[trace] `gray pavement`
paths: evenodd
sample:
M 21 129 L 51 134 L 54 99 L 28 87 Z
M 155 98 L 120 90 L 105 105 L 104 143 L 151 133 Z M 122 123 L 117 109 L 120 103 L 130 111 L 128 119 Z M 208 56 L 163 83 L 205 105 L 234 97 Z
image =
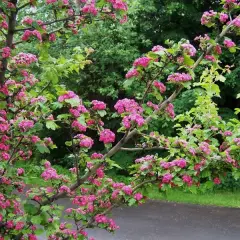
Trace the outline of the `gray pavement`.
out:
M 240 209 L 201 206 L 195 205 L 169 203 L 156 201 L 150 201 L 147 203 L 137 207 L 127 207 L 115 209 L 113 212 L 113 216 L 120 228 L 114 235 L 110 234 L 103 230 L 89 230 L 89 236 L 95 237 L 98 240 L 240 240 Z

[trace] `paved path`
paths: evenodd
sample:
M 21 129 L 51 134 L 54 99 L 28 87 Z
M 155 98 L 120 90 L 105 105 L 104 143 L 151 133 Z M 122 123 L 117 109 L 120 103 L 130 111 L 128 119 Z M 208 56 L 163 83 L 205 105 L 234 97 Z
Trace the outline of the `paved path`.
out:
M 154 201 L 150 201 L 142 206 L 129 208 L 127 207 L 115 209 L 113 213 L 115 219 L 120 228 L 114 235 L 108 233 L 102 230 L 90 230 L 88 235 L 96 238 L 96 240 L 240 240 L 240 209 L 213 207 L 208 207 L 193 205 L 169 203 Z

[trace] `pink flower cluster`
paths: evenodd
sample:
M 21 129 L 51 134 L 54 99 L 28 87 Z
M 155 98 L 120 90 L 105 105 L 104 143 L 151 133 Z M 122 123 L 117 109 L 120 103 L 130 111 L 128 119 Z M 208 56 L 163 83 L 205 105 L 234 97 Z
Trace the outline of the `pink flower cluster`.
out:
M 127 11 L 128 7 L 127 8 L 127 3 L 121 0 L 109 0 L 107 1 L 111 3 L 113 8 L 116 9 L 120 10 Z
M 37 57 L 36 56 L 36 55 L 29 53 L 21 53 L 23 52 L 20 53 L 14 57 L 13 56 L 13 61 L 18 65 L 23 65 L 27 66 L 33 63 L 38 61 Z
M 204 58 L 209 61 L 214 62 L 216 61 L 216 58 L 212 55 L 206 55 Z
M 169 75 L 167 80 L 170 82 L 178 83 L 179 82 L 184 82 L 192 80 L 192 79 L 191 75 L 184 73 L 175 73 L 170 75 Z
M 125 77 L 128 79 L 133 77 L 137 77 L 139 74 L 139 73 L 136 69 L 132 69 L 130 70 L 129 70 Z
M 238 17 L 234 19 L 232 23 L 235 27 L 240 28 L 240 17 Z
M 32 25 L 33 21 L 34 21 L 31 17 L 27 16 L 23 18 L 25 19 L 22 20 L 22 24 L 31 25 Z
M 210 155 L 211 153 L 210 145 L 206 142 L 202 142 L 201 144 L 200 142 L 199 148 L 201 151 L 207 155 Z
M 140 166 L 139 170 L 142 171 L 148 171 L 152 169 L 156 162 L 156 160 L 154 156 L 152 155 L 147 155 L 147 156 L 140 158 L 136 159 L 135 162 L 136 164 L 140 164 Z M 150 173 L 151 175 L 151 172 Z
M 106 104 L 104 102 L 96 100 L 94 100 L 90 103 L 92 103 L 93 107 L 92 106 L 93 110 L 105 110 L 106 108 Z
M 127 113 L 142 113 L 143 111 L 142 107 L 140 107 L 138 103 L 134 100 L 133 99 L 129 99 L 125 98 L 126 99 L 118 100 L 117 102 L 114 106 L 115 109 L 117 110 L 118 114 Z
M 172 181 L 173 177 L 173 175 L 169 173 L 167 173 L 163 175 L 162 179 L 162 183 L 170 183 Z
M 212 10 L 211 10 L 209 11 L 204 12 L 204 13 L 201 19 L 201 24 L 203 25 L 207 25 L 213 21 L 217 14 L 218 13 Z
M 189 186 L 191 186 L 193 183 L 192 177 L 188 175 L 183 175 L 182 178 L 183 182 L 184 182 Z
M 99 214 L 95 216 L 95 219 L 96 223 L 100 224 L 104 223 L 102 224 L 108 224 L 108 226 L 109 230 L 113 231 L 114 230 L 119 229 L 119 226 L 116 225 L 113 219 L 110 219 L 105 216 L 106 215 Z
M 225 47 L 230 48 L 237 46 L 236 45 L 233 41 L 229 39 L 225 39 L 224 42 Z
M 66 93 L 60 96 L 59 96 L 58 100 L 59 102 L 63 102 L 68 99 L 73 99 L 74 98 L 79 99 L 78 95 L 77 95 L 72 91 L 67 91 Z
M 159 89 L 160 92 L 163 93 L 166 91 L 166 87 L 162 82 L 158 81 L 154 81 L 153 84 L 157 89 Z
M 25 132 L 34 127 L 34 122 L 31 120 L 23 120 L 20 122 L 19 123 L 18 125 L 20 129 L 22 132 Z
M 98 14 L 98 10 L 95 5 L 95 1 L 93 0 L 91 2 L 86 4 L 82 9 L 83 14 L 84 13 L 88 13 L 91 14 L 95 16 Z
M 83 134 L 79 134 L 74 137 L 80 140 L 79 144 L 81 146 L 79 147 L 90 148 L 93 146 L 94 142 L 91 138 Z
M 131 125 L 135 123 L 139 127 L 143 126 L 145 122 L 145 120 L 140 114 L 134 113 L 127 116 L 124 116 L 123 121 L 122 119 L 123 126 L 127 129 L 128 129 L 132 126 Z
M 94 153 L 91 155 L 91 159 L 94 159 L 92 160 L 97 159 L 102 159 L 103 155 L 104 154 L 98 153 Z
M 68 111 L 76 118 L 78 118 L 81 114 L 82 113 L 87 113 L 88 111 L 85 107 L 84 105 L 79 105 L 75 108 L 72 108 Z
M 157 45 L 152 48 L 152 52 L 166 51 L 165 50 L 165 48 L 159 45 Z
M 195 56 L 197 51 L 196 50 L 194 46 L 188 43 L 185 43 L 181 45 L 182 48 L 187 55 L 191 56 Z
M 148 66 L 151 60 L 150 58 L 146 57 L 143 57 L 136 59 L 133 64 L 133 66 L 135 66 L 136 67 L 141 66 L 145 68 Z
M 10 57 L 11 51 L 12 50 L 8 47 L 4 47 L 3 49 L 2 47 L 2 58 L 6 58 Z
M 177 159 L 173 161 L 169 162 L 160 162 L 160 166 L 165 169 L 169 169 L 176 166 L 177 167 L 181 168 L 185 168 L 187 165 L 187 163 L 185 159 L 181 158 L 182 159 Z
M 220 15 L 219 19 L 221 23 L 225 23 L 228 19 L 228 14 L 224 13 L 220 13 Z
M 104 144 L 113 143 L 115 140 L 115 134 L 109 129 L 104 129 L 104 130 L 100 132 L 100 136 L 99 141 L 104 142 Z
M 43 173 L 42 172 L 41 176 L 45 181 L 50 180 L 55 180 L 60 178 L 60 177 L 57 173 L 57 172 L 54 168 L 50 167 L 46 169 L 45 169 Z
M 143 197 L 144 196 L 140 193 L 136 193 L 134 196 L 134 199 L 138 201 L 140 201 Z
M 213 183 L 217 185 L 221 184 L 221 180 L 220 179 L 216 177 L 217 178 L 214 178 L 213 182 L 215 182 Z
M 73 129 L 77 131 L 84 132 L 86 131 L 87 127 L 83 125 L 76 120 L 74 120 L 71 125 Z
M 240 138 L 235 138 L 234 140 L 234 144 L 235 143 L 238 145 L 236 146 L 240 146 Z
M 175 118 L 174 105 L 171 103 L 169 103 L 165 109 L 165 111 L 170 118 L 174 119 Z
M 30 38 L 30 37 L 34 36 L 35 37 L 41 42 L 42 42 L 42 36 L 40 32 L 36 30 L 30 31 L 32 30 L 26 30 L 23 34 L 23 35 L 21 39 L 24 41 L 28 41 Z

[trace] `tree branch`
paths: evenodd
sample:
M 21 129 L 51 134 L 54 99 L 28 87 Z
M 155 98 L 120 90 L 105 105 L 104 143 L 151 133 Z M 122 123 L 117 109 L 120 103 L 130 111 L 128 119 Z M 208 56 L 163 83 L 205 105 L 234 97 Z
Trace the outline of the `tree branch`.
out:
M 156 147 L 142 148 L 123 148 L 123 147 L 119 150 L 124 151 L 132 152 L 139 151 L 144 151 L 159 150 L 167 150 L 167 148 L 162 147 L 158 146 L 160 147 Z

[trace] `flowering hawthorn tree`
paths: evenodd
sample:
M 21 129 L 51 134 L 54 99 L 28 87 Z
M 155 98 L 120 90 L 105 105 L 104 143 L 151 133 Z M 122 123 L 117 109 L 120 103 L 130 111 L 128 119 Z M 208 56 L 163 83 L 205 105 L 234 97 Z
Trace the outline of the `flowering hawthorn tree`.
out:
M 75 2 L 68 0 L 44 0 L 40 1 L 30 0 L 3 0 L 0 4 L 0 49 L 1 53 L 0 64 L 0 177 L 0 239 L 37 239 L 37 235 L 45 233 L 49 239 L 89 239 L 86 228 L 99 227 L 112 232 L 119 228 L 108 215 L 111 210 L 121 204 L 135 205 L 143 203 L 145 199 L 142 192 L 142 187 L 157 183 L 163 192 L 172 187 L 189 188 L 193 193 L 198 189 L 204 191 L 223 181 L 225 171 L 231 171 L 235 177 L 239 178 L 240 134 L 240 122 L 236 119 L 226 123 L 219 117 L 217 108 L 211 98 L 219 96 L 219 88 L 216 82 L 225 80 L 223 75 L 230 71 L 229 66 L 223 68 L 219 59 L 223 49 L 234 53 L 238 47 L 227 35 L 240 34 L 240 17 L 237 16 L 240 5 L 237 0 L 224 0 L 222 12 L 209 11 L 203 14 L 201 23 L 209 27 L 216 27 L 223 29 L 214 39 L 208 35 L 195 37 L 199 44 L 199 51 L 186 40 L 175 43 L 168 41 L 166 47 L 154 46 L 148 54 L 135 60 L 132 67 L 126 75 L 125 87 L 141 86 L 136 91 L 139 101 L 135 99 L 119 99 L 114 106 L 115 111 L 114 115 L 122 119 L 122 124 L 118 131 L 123 136 L 117 143 L 115 133 L 109 129 L 105 129 L 103 119 L 108 109 L 105 103 L 97 100 L 90 102 L 84 101 L 72 91 L 67 91 L 57 80 L 72 71 L 78 71 L 90 62 L 86 59 L 92 50 L 86 48 L 84 53 L 78 48 L 74 49 L 70 59 L 54 59 L 48 55 L 49 44 L 62 35 L 75 34 L 87 24 L 96 20 L 113 19 L 123 23 L 126 19 L 127 4 L 122 0 L 103 0 L 99 1 L 83 0 Z M 26 176 L 28 169 L 18 168 L 16 163 L 30 160 L 36 150 L 42 153 L 50 153 L 50 149 L 56 148 L 50 137 L 41 139 L 40 132 L 45 128 L 56 130 L 61 127 L 68 129 L 70 138 L 65 144 L 74 157 L 74 164 L 70 171 L 70 177 L 58 173 L 47 160 L 43 160 L 42 172 L 40 178 L 44 179 L 46 186 L 36 183 L 30 185 Z M 106 175 L 105 171 L 117 166 L 110 158 L 119 151 L 141 151 L 155 150 L 163 151 L 165 157 L 154 155 L 147 155 L 135 160 L 131 173 L 133 176 L 131 185 L 115 182 Z M 184 88 L 199 88 L 199 93 L 195 107 L 185 114 L 175 116 L 172 102 Z M 171 119 L 176 122 L 176 137 L 165 136 L 158 132 L 150 132 L 147 127 L 158 118 Z M 101 153 L 91 152 L 94 142 L 88 135 L 89 130 L 96 132 L 105 147 L 105 151 Z M 38 55 L 19 51 L 18 46 L 25 41 L 36 44 Z M 57 204 L 57 200 L 64 197 L 70 200 L 73 207 L 65 209 Z M 132 148 L 123 147 L 133 137 L 140 142 Z M 195 77 L 195 70 L 201 65 L 205 68 L 200 78 Z M 40 11 L 48 17 L 48 23 L 38 18 Z M 33 67 L 38 68 L 40 73 L 40 82 L 33 73 Z M 72 223 L 66 223 L 62 218 L 63 213 Z M 61 109 L 61 114 L 55 115 L 57 109 Z

